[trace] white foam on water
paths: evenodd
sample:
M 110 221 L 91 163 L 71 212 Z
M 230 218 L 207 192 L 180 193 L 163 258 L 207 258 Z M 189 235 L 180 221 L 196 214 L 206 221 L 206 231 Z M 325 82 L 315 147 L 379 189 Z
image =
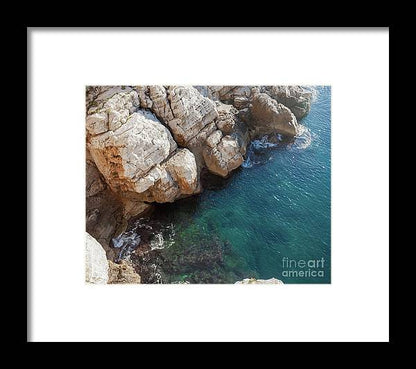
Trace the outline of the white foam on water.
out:
M 121 234 L 118 236 L 112 239 L 113 245 L 117 248 L 121 248 L 127 245 L 136 246 L 140 243 L 140 236 L 137 234 L 132 230 Z
M 314 102 L 318 99 L 319 93 L 319 92 L 315 86 L 301 86 L 302 88 L 308 92 L 310 92 L 312 96 L 312 100 L 310 101 Z
M 254 139 L 251 143 L 252 148 L 259 150 L 260 149 L 264 149 L 276 147 L 279 145 L 277 143 L 269 142 L 267 136 L 264 136 L 259 139 L 255 140 Z M 279 140 L 281 140 L 281 137 L 279 134 L 280 137 L 279 138 L 278 136 Z
M 254 165 L 253 164 L 250 157 L 250 152 L 249 154 L 248 152 L 247 157 L 241 165 L 244 168 L 250 168 Z
M 312 137 L 311 133 L 308 128 L 302 125 L 299 125 L 299 132 L 297 136 L 295 137 L 295 141 L 293 145 L 292 144 L 292 148 L 301 149 L 305 149 L 311 145 L 312 141 Z
M 266 135 L 258 139 L 251 141 L 248 147 L 247 152 L 247 157 L 241 166 L 244 168 L 250 168 L 254 165 L 262 163 L 255 160 L 256 155 L 256 151 L 262 151 L 273 148 L 278 147 L 279 143 L 274 142 L 270 142 L 268 136 Z M 276 137 L 279 142 L 283 139 L 281 135 L 277 133 Z
M 164 249 L 164 239 L 162 234 L 160 233 L 156 233 L 158 234 L 155 234 L 153 239 L 150 242 L 150 246 L 151 250 Z

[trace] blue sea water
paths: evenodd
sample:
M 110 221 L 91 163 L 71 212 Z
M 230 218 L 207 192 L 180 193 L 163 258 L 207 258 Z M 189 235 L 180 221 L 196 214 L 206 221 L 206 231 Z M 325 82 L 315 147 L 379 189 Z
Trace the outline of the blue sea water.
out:
M 251 277 L 266 279 L 274 277 L 286 283 L 331 283 L 331 191 L 330 187 L 331 159 L 331 88 L 326 86 L 314 86 L 314 97 L 309 114 L 299 122 L 307 129 L 291 144 L 272 143 L 263 138 L 255 141 L 248 147 L 248 156 L 242 167 L 238 169 L 223 188 L 204 191 L 200 196 L 161 207 L 155 216 L 164 221 L 162 247 L 158 249 L 162 256 L 157 264 L 164 275 L 165 282 L 186 281 L 193 283 L 232 283 L 240 279 Z

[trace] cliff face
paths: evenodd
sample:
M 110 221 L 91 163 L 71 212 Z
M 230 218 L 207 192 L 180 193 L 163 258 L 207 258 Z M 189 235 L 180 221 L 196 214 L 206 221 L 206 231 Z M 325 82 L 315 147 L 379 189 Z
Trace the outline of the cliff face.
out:
M 108 246 L 110 239 L 122 230 L 128 218 L 144 212 L 155 202 L 170 202 L 202 191 L 200 175 L 203 168 L 218 176 L 226 177 L 243 163 L 247 145 L 251 139 L 262 135 L 277 133 L 291 137 L 296 136 L 300 130 L 298 120 L 309 111 L 311 94 L 298 86 L 114 86 L 90 86 L 86 90 L 87 202 L 87 231 L 103 245 L 108 258 L 112 259 L 111 250 Z

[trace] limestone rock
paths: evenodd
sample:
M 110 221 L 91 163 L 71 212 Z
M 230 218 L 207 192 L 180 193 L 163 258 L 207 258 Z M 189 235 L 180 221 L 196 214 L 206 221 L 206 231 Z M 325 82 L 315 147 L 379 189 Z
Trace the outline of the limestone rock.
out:
M 140 99 L 140 104 L 141 108 L 146 109 L 151 109 L 153 105 L 153 103 L 150 97 L 150 87 L 148 86 L 136 86 L 135 89 L 138 93 L 139 101 Z
M 182 146 L 187 147 L 187 143 L 201 132 L 206 126 L 217 118 L 218 114 L 214 102 L 208 98 L 204 97 L 198 90 L 191 86 L 137 86 L 136 89 L 138 93 L 141 108 L 150 109 L 162 123 L 169 127 L 177 143 Z
M 212 100 L 204 97 L 193 87 L 175 86 L 169 88 L 169 99 L 171 108 L 174 118 L 170 120 L 165 118 L 164 120 L 169 126 L 175 139 L 178 144 L 184 146 L 204 128 L 218 117 L 218 113 L 216 109 L 215 104 Z
M 175 150 L 177 146 L 168 129 L 161 124 L 154 115 L 144 111 L 139 111 L 130 115 L 122 125 L 115 130 L 110 130 L 103 134 L 91 137 L 88 143 L 88 147 L 96 165 L 113 191 L 118 192 L 125 192 L 130 191 L 139 193 L 143 192 L 157 180 L 159 176 L 159 172 L 155 167 L 163 161 Z M 148 181 L 139 181 L 144 176 L 148 176 Z
M 204 96 L 214 100 L 225 102 L 234 106 L 239 109 L 238 105 L 243 101 L 247 102 L 250 100 L 252 93 L 252 88 L 255 86 L 195 86 L 196 89 Z M 234 103 L 237 98 L 240 101 L 236 104 Z
M 244 145 L 239 125 L 243 124 L 237 121 L 237 116 L 238 110 L 232 106 L 216 101 L 215 103 L 218 115 L 214 122 L 209 124 L 203 129 L 192 139 L 188 142 L 187 146 L 195 155 L 199 167 L 207 166 L 210 171 L 221 176 L 227 176 L 230 172 L 238 167 L 243 161 L 242 154 L 244 156 L 246 145 Z M 229 136 L 220 144 L 221 139 L 225 135 Z
M 214 101 L 218 101 L 220 100 L 220 96 L 219 91 L 225 86 L 193 86 L 201 95 L 210 99 Z
M 178 149 L 176 152 L 163 166 L 176 183 L 178 183 L 179 188 L 182 194 L 192 194 L 195 190 L 198 182 L 197 175 L 197 169 L 195 159 L 193 154 L 187 149 Z
M 217 126 L 213 121 L 207 125 L 194 137 L 187 143 L 187 148 L 194 154 L 198 169 L 206 165 L 205 164 L 202 153 L 206 143 L 207 138 L 215 131 L 217 130 Z
M 88 116 L 102 109 L 104 103 L 117 93 L 127 93 L 133 90 L 131 86 L 86 86 L 86 109 Z
M 218 92 L 220 101 L 225 101 L 229 104 L 232 104 L 235 108 L 240 109 L 247 108 L 252 98 L 254 89 L 257 87 L 253 86 L 225 86 Z
M 86 163 L 86 196 L 89 197 L 94 196 L 106 189 L 106 185 L 105 183 L 101 177 L 100 174 L 95 165 L 91 160 L 87 160 Z
M 85 258 L 86 275 L 85 278 L 86 282 L 90 283 L 99 284 L 106 284 L 108 281 L 108 269 L 109 269 L 105 251 L 99 243 L 90 235 L 86 232 Z
M 121 283 L 126 284 L 141 284 L 141 279 L 140 275 L 136 273 L 133 267 L 129 262 L 123 260 L 118 264 L 108 260 L 109 270 L 109 275 L 108 284 L 119 284 Z
M 105 112 L 99 112 L 88 116 L 86 120 L 86 127 L 89 132 L 94 135 L 106 132 L 109 128 L 108 123 L 108 114 Z
M 198 192 L 198 176 L 197 165 L 193 153 L 187 149 L 178 149 L 172 156 L 159 167 L 159 176 L 157 181 L 143 195 L 146 201 L 167 202 L 172 202 L 178 198 Z
M 177 145 L 167 127 L 151 112 L 141 109 L 145 106 L 168 123 L 182 119 L 186 128 L 193 118 L 202 125 L 218 116 L 214 103 L 202 97 L 195 89 L 189 88 L 177 89 L 173 87 L 169 90 L 162 86 L 141 86 L 126 92 L 118 92 L 102 103 L 87 118 L 87 145 L 91 158 L 113 193 L 119 195 L 119 199 L 124 207 L 124 214 L 138 213 L 144 210 L 143 202 L 169 202 L 184 196 L 199 192 L 198 170 L 195 158 L 191 151 L 184 149 L 177 150 Z M 207 136 L 206 125 L 197 135 Z M 215 123 L 209 122 L 209 126 L 215 129 Z
M 149 97 L 152 102 L 151 108 L 155 115 L 164 122 L 167 123 L 171 121 L 174 117 L 170 102 L 168 98 L 168 92 L 166 88 L 162 86 L 149 86 Z
M 286 136 L 297 136 L 299 128 L 296 118 L 289 108 L 279 103 L 268 95 L 264 93 L 258 93 L 253 98 L 251 105 L 251 112 L 252 122 L 250 122 L 254 135 L 261 135 L 275 133 L 279 133 Z
M 266 280 L 251 278 L 247 278 L 240 281 L 235 282 L 235 284 L 284 284 L 282 281 L 275 278 L 271 278 Z
M 104 248 L 107 254 L 107 258 L 111 259 L 115 256 L 113 251 L 109 246 L 110 241 L 116 231 L 122 223 L 123 217 L 123 205 L 113 192 L 109 189 L 93 161 L 87 159 L 86 166 L 86 231 L 98 241 Z
M 211 148 L 215 148 L 220 142 L 223 136 L 223 133 L 219 130 L 217 130 L 211 134 L 206 140 L 206 144 Z
M 136 195 L 131 196 L 127 192 L 122 198 L 113 192 L 106 183 L 103 177 L 97 168 L 88 150 L 87 149 L 86 172 L 86 230 L 91 235 L 102 245 L 107 254 L 108 259 L 113 260 L 115 256 L 114 250 L 109 245 L 112 238 L 117 234 L 123 231 L 127 224 L 128 219 L 136 215 L 146 211 L 152 206 L 137 200 Z
M 274 99 L 278 102 L 281 103 L 290 109 L 296 117 L 297 119 L 301 119 L 308 113 L 310 109 L 312 96 L 311 92 L 307 91 L 300 86 L 263 86 L 264 92 L 270 95 Z
M 198 193 L 202 190 L 199 178 L 202 168 L 207 167 L 210 172 L 225 177 L 242 163 L 249 140 L 257 136 L 272 133 L 294 136 L 299 132 L 296 117 L 286 106 L 277 101 L 285 101 L 297 115 L 308 109 L 309 94 L 298 86 L 185 86 L 88 86 L 87 91 L 87 115 L 86 120 L 88 156 L 87 174 L 87 227 L 105 247 L 109 236 L 124 226 L 127 217 L 144 212 L 149 206 L 143 202 L 170 202 L 183 197 Z M 109 227 L 103 227 L 100 222 L 107 223 Z M 96 166 L 98 171 L 88 169 Z M 106 205 L 111 211 L 105 211 Z
M 106 119 L 106 123 L 112 122 L 116 118 L 111 116 L 112 113 L 119 114 L 126 117 L 126 113 L 132 112 L 138 109 L 140 103 L 137 92 L 130 87 L 126 86 L 117 86 L 107 87 L 98 87 L 98 93 L 88 93 L 88 87 L 87 90 L 87 128 L 90 134 L 97 134 L 101 132 L 94 132 L 94 130 L 89 127 L 88 118 L 96 114 Z M 121 116 L 120 118 L 117 120 L 121 120 Z M 115 128 L 110 128 L 111 129 L 117 129 Z
M 218 128 L 225 135 L 233 135 L 239 147 L 240 154 L 245 154 L 245 147 L 240 146 L 244 141 L 236 127 L 238 110 L 231 105 L 224 104 L 219 101 L 213 101 L 214 96 L 224 99 L 230 93 L 246 98 L 251 95 L 251 88 L 238 86 L 200 86 L 196 88 L 187 86 L 136 86 L 142 107 L 148 107 L 165 124 L 170 128 L 174 138 L 178 144 L 187 148 L 194 154 L 198 175 L 202 167 L 207 165 L 205 160 L 210 150 L 206 149 L 207 139 Z M 142 189 L 146 187 L 150 189 L 154 184 L 153 197 L 161 201 L 163 197 L 170 200 L 173 193 L 177 192 L 177 188 L 167 175 L 155 169 L 155 172 L 142 180 Z M 216 173 L 220 172 L 226 175 L 242 162 L 242 156 L 236 153 L 230 157 L 226 139 L 220 152 L 215 151 L 216 157 L 209 161 L 213 165 L 209 165 Z M 166 196 L 158 196 L 155 191 L 159 187 L 167 191 Z M 152 197 L 147 197 L 145 201 L 152 201 Z M 195 187 L 195 193 L 199 192 L 199 188 Z M 218 161 L 218 165 L 213 164 Z
M 234 106 L 221 103 L 216 103 L 217 107 L 218 115 L 216 122 L 217 127 L 225 134 L 231 134 L 235 130 L 236 120 L 236 115 L 238 114 L 238 110 Z
M 203 152 L 203 156 L 208 169 L 213 173 L 224 177 L 228 176 L 230 172 L 240 166 L 244 162 L 237 139 L 229 135 L 222 137 L 221 131 L 216 131 L 210 135 L 207 140 L 207 145 Z

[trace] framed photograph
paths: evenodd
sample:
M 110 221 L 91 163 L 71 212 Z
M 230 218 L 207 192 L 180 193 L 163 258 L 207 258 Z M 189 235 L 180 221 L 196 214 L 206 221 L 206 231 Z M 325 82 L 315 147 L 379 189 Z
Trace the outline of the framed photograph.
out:
M 324 341 L 389 341 L 389 163 L 389 27 L 361 29 L 305 28 L 232 29 L 226 28 L 152 29 L 28 28 L 32 169 L 31 192 L 30 295 L 28 341 Z M 109 326 L 107 316 L 116 314 L 130 324 Z

